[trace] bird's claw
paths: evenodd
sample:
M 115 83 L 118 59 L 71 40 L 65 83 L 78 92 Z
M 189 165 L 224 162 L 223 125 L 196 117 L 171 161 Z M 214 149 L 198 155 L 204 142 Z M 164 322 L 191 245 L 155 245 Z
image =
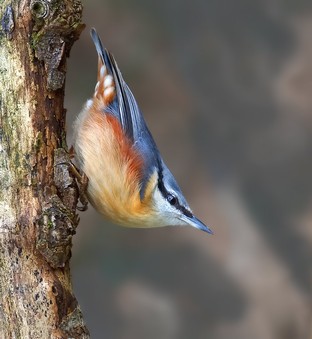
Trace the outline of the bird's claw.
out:
M 79 193 L 79 198 L 81 205 L 82 206 L 77 206 L 78 211 L 86 211 L 88 208 L 87 190 L 88 186 L 88 178 L 84 172 L 80 173 L 80 172 L 76 166 L 71 162 L 69 162 L 69 169 L 76 179 L 78 183 Z

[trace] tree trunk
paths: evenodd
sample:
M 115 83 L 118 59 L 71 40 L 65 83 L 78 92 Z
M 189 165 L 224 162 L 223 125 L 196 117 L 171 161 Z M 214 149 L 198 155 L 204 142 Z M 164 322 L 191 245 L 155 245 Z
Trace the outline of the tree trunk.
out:
M 69 170 L 65 136 L 65 111 L 63 107 L 66 58 L 74 41 L 78 38 L 83 26 L 81 22 L 82 6 L 79 0 L 0 0 L 0 204 L 0 338 L 44 339 L 57 338 L 90 338 L 84 323 L 79 306 L 73 293 L 70 278 L 69 261 L 71 254 L 72 237 L 78 222 L 76 207 L 79 195 L 76 183 Z

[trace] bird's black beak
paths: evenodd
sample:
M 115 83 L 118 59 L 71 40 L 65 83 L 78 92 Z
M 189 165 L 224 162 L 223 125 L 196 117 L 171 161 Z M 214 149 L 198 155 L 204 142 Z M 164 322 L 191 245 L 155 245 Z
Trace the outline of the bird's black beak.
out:
M 213 234 L 213 231 L 207 226 L 197 218 L 193 215 L 192 216 L 188 216 L 184 215 L 183 220 L 189 225 L 200 230 L 205 232 L 209 234 Z

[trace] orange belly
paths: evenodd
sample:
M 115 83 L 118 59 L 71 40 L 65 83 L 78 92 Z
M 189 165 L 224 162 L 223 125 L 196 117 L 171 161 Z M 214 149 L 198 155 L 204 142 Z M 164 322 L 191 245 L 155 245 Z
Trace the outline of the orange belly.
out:
M 88 185 L 88 195 L 91 203 L 99 212 L 114 222 L 120 224 L 127 226 L 146 227 L 153 222 L 153 211 L 152 192 L 156 185 L 157 175 L 152 176 L 147 186 L 143 201 L 140 197 L 140 192 L 143 162 L 140 156 L 125 135 L 119 122 L 115 117 L 108 113 L 97 113 L 102 111 L 91 107 L 87 112 L 82 112 L 76 124 L 75 151 L 80 162 L 81 169 L 87 176 L 89 180 Z

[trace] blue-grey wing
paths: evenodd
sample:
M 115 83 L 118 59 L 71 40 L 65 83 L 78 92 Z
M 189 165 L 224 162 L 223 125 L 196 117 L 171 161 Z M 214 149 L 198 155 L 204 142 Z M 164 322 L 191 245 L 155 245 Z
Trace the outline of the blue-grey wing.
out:
M 112 75 L 114 80 L 116 91 L 116 96 L 110 105 L 104 109 L 105 111 L 110 113 L 119 119 L 124 132 L 133 145 L 139 152 L 144 160 L 144 172 L 142 176 L 141 191 L 141 198 L 143 198 L 147 182 L 151 175 L 159 166 L 162 160 L 155 142 L 148 128 L 136 101 L 131 91 L 125 82 L 114 58 L 111 53 L 104 48 L 98 35 L 94 28 L 91 31 L 91 36 L 96 47 L 97 53 L 101 58 L 107 69 L 108 73 Z
M 155 169 L 157 169 L 162 166 L 163 162 L 156 144 L 152 135 L 150 131 L 147 126 L 142 114 L 132 93 L 128 86 L 124 82 L 124 87 L 127 98 L 128 101 L 132 119 L 132 134 L 134 143 L 133 144 L 134 146 L 139 152 L 143 157 L 144 161 L 144 172 L 142 178 L 141 194 L 141 198 L 143 198 L 146 186 L 150 177 L 154 173 Z

